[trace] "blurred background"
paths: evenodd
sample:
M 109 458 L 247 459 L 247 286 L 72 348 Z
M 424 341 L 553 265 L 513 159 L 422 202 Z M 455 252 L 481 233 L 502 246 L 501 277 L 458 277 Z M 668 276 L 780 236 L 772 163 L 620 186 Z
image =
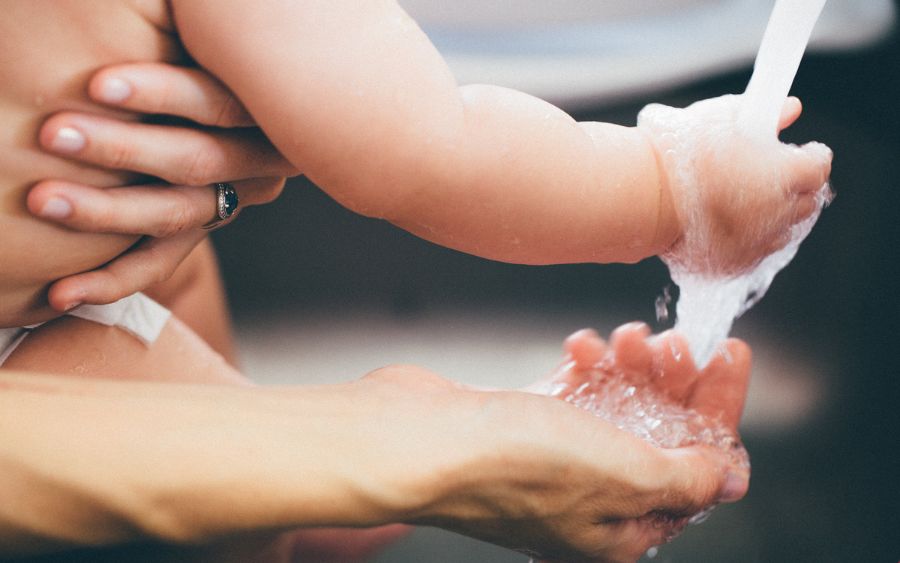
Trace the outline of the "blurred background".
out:
M 736 324 L 735 333 L 753 345 L 756 360 L 743 434 L 754 465 L 751 492 L 741 504 L 719 508 L 710 519 L 659 550 L 653 561 L 805 562 L 900 561 L 900 489 L 897 339 L 900 183 L 900 41 L 893 29 L 895 6 L 890 0 L 829 0 L 793 89 L 806 105 L 803 117 L 783 138 L 796 142 L 819 140 L 835 149 L 833 183 L 838 195 L 790 266 L 776 279 L 766 299 Z M 418 363 L 456 380 L 513 388 L 537 379 L 557 365 L 562 338 L 580 327 L 594 327 L 604 333 L 624 322 L 642 319 L 658 329 L 652 303 L 670 283 L 665 267 L 655 258 L 636 265 L 582 265 L 531 267 L 494 263 L 431 245 L 391 226 L 347 212 L 304 179 L 291 182 L 278 204 L 246 211 L 237 226 L 216 233 L 247 373 L 263 383 L 346 382 L 387 363 Z M 460 81 L 497 83 L 519 88 L 556 102 L 579 118 L 633 125 L 639 108 L 652 101 L 681 107 L 699 99 L 743 91 L 773 2 L 760 0 L 454 0 L 401 0 L 446 56 Z M 526 562 L 521 555 L 436 530 L 422 529 L 378 558 L 377 563 Z

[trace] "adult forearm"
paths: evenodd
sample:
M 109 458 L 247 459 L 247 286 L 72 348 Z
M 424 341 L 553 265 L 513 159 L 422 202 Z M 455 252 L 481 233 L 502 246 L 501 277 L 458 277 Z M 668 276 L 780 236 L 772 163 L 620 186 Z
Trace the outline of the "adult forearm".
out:
M 0 382 L 0 547 L 13 553 L 45 549 L 56 541 L 63 545 L 100 545 L 147 537 L 188 543 L 234 532 L 282 528 L 291 526 L 374 525 L 400 519 L 399 493 L 378 478 L 386 474 L 359 439 L 372 443 L 372 436 L 360 431 L 355 414 L 368 415 L 365 409 L 342 408 L 339 387 L 282 390 L 120 382 L 1 373 Z M 368 465 L 363 472 L 356 462 Z

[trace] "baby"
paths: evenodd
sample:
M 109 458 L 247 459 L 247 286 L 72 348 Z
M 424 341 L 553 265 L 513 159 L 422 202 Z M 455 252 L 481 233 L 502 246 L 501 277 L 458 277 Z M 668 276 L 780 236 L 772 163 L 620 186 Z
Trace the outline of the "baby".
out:
M 104 187 L 121 185 L 135 179 L 41 153 L 36 143 L 38 124 L 50 114 L 67 110 L 122 115 L 87 98 L 87 79 L 98 67 L 128 61 L 187 62 L 189 56 L 229 86 L 282 154 L 331 196 L 355 212 L 382 218 L 433 242 L 491 259 L 528 264 L 635 261 L 664 252 L 683 236 L 657 142 L 637 129 L 598 123 L 577 123 L 557 108 L 521 93 L 489 86 L 457 86 L 443 61 L 419 29 L 395 2 L 187 0 L 120 1 L 73 3 L 37 0 L 10 4 L 0 26 L 0 79 L 0 149 L 0 222 L 5 236 L 0 255 L 0 349 L 8 369 L 158 380 L 159 374 L 187 374 L 196 382 L 242 383 L 246 381 L 221 358 L 230 356 L 227 322 L 210 250 L 202 245 L 172 280 L 148 291 L 162 306 L 141 294 L 112 306 L 75 309 L 62 318 L 46 302 L 47 285 L 60 278 L 99 267 L 131 248 L 139 237 L 77 233 L 38 222 L 25 211 L 26 191 L 39 180 L 54 177 Z M 750 265 L 770 250 L 790 226 L 810 212 L 804 196 L 818 189 L 828 175 L 829 160 L 818 153 L 798 150 L 779 160 L 781 183 L 772 185 L 752 162 L 737 161 L 707 175 L 710 185 L 727 185 L 734 177 L 758 186 L 745 192 L 759 197 L 732 201 L 724 190 L 715 205 L 714 235 L 729 241 L 728 268 Z M 798 116 L 799 105 L 786 105 L 784 127 Z M 746 232 L 754 233 L 752 248 L 739 244 Z M 734 136 L 732 150 L 739 152 L 741 139 Z
M 42 154 L 34 144 L 38 119 L 61 110 L 81 110 L 118 115 L 85 99 L 85 75 L 100 66 L 128 60 L 182 61 L 188 53 L 232 89 L 283 155 L 331 196 L 354 211 L 387 220 L 433 242 L 491 259 L 530 264 L 581 262 L 632 262 L 667 251 L 683 236 L 668 178 L 673 175 L 659 149 L 667 139 L 652 139 L 642 130 L 600 123 L 578 123 L 549 104 L 517 92 L 489 86 L 457 86 L 443 61 L 424 35 L 395 2 L 273 2 L 269 8 L 240 2 L 114 2 L 88 6 L 38 2 L 17 4 L 5 20 L 4 52 L 16 55 L 3 59 L 2 130 L 9 131 L 0 160 L 0 217 L 7 235 L 0 261 L 4 266 L 0 326 L 27 326 L 54 317 L 43 296 L 50 281 L 102 265 L 134 244 L 138 237 L 76 234 L 30 220 L 22 207 L 27 189 L 37 181 L 51 176 L 102 186 L 119 185 L 126 179 Z M 827 179 L 831 157 L 816 150 L 783 151 L 775 145 L 768 154 L 753 147 L 754 160 L 735 158 L 704 174 L 710 218 L 707 235 L 723 251 L 705 259 L 711 269 L 749 266 L 784 240 L 790 226 L 812 212 L 812 195 Z M 716 134 L 731 154 L 740 155 L 743 138 Z M 799 115 L 798 103 L 786 105 L 783 127 Z M 742 197 L 732 199 L 729 188 L 739 178 Z M 770 169 L 760 170 L 759 161 L 775 162 L 777 183 Z M 51 251 L 53 258 L 30 251 L 35 245 Z M 39 47 L 25 35 L 45 37 Z M 128 37 L 114 30 L 122 20 Z

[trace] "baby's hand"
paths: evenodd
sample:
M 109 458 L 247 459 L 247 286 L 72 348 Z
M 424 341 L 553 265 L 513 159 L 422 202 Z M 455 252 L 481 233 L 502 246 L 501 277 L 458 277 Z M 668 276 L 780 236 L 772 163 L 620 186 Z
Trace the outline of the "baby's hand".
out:
M 829 148 L 819 142 L 798 146 L 781 143 L 777 138 L 759 139 L 751 137 L 738 128 L 738 118 L 742 105 L 742 96 L 728 95 L 698 102 L 684 109 L 652 104 L 643 109 L 638 118 L 638 128 L 648 136 L 657 150 L 664 178 L 671 193 L 681 229 L 681 236 L 664 256 L 669 263 L 689 272 L 708 274 L 732 274 L 750 269 L 764 257 L 787 244 L 791 237 L 791 226 L 818 213 L 827 193 L 832 154 Z M 784 129 L 794 122 L 801 113 L 800 101 L 791 97 L 785 104 L 779 129 Z

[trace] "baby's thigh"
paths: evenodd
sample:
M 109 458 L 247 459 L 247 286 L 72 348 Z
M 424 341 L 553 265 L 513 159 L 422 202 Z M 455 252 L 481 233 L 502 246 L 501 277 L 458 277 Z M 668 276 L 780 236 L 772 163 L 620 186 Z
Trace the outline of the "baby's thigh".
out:
M 236 356 L 230 318 L 225 293 L 215 252 L 210 240 L 206 240 L 196 247 L 176 270 L 171 278 L 144 291 L 149 296 L 170 310 L 210 346 L 230 363 L 236 366 Z
M 156 342 L 146 345 L 132 335 L 117 327 L 109 327 L 73 317 L 62 317 L 41 326 L 28 336 L 4 364 L 4 368 L 26 371 L 85 377 L 209 384 L 250 385 L 249 381 L 233 368 L 199 336 L 175 317 L 170 318 Z

